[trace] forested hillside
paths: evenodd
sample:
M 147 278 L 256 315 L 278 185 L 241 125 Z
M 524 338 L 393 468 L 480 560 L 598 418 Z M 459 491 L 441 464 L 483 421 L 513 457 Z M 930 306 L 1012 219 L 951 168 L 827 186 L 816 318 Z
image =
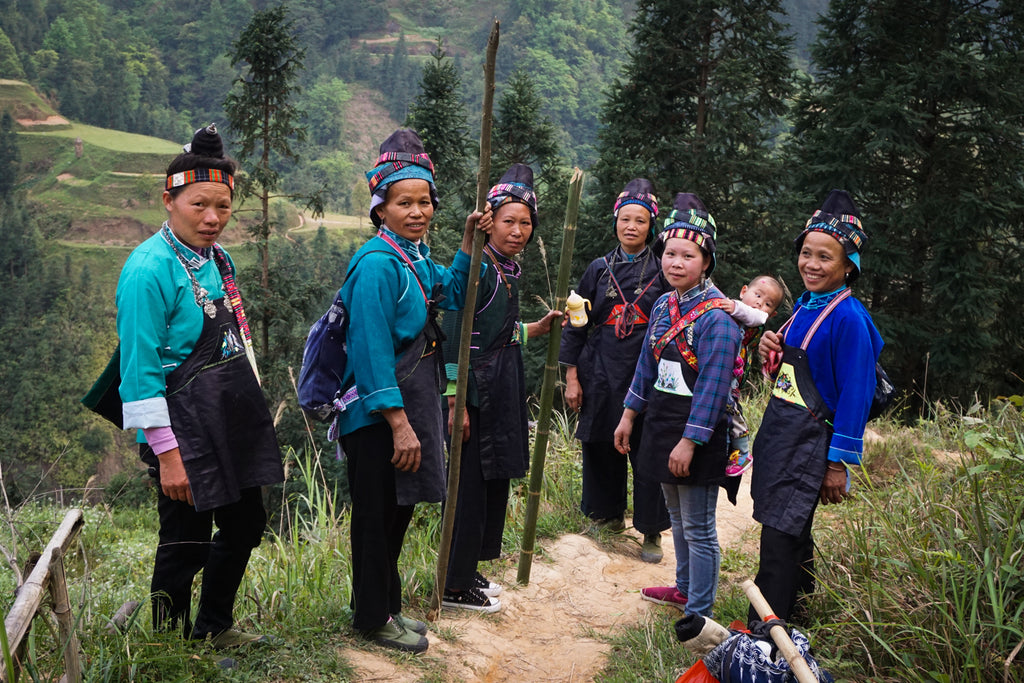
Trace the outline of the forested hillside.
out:
M 263 209 L 253 196 L 239 202 L 228 240 L 237 251 L 269 398 L 279 414 L 282 442 L 301 449 L 306 440 L 289 379 L 308 326 L 341 280 L 348 255 L 366 231 L 298 231 L 303 198 L 317 192 L 329 212 L 365 218 L 369 206 L 364 175 L 382 138 L 400 124 L 420 128 L 444 182 L 430 245 L 443 263 L 451 256 L 457 226 L 472 202 L 480 108 L 482 48 L 493 17 L 501 20 L 491 181 L 511 162 L 530 163 L 538 176 L 540 226 L 524 257 L 523 318 L 536 320 L 550 300 L 569 170 L 579 164 L 588 174 L 572 277 L 614 243 L 608 212 L 629 177 L 650 177 L 665 208 L 678 190 L 697 192 L 717 219 L 720 252 L 715 281 L 730 294 L 757 272 L 779 272 L 798 291 L 791 240 L 831 188 L 847 188 L 857 200 L 869 238 L 856 294 L 870 310 L 887 344 L 882 359 L 914 410 L 934 399 L 965 405 L 976 395 L 1020 394 L 1024 313 L 1018 304 L 1022 273 L 1024 126 L 1024 19 L 1017 4 L 888 0 L 718 0 L 509 0 L 484 5 L 466 0 L 294 0 L 286 4 L 285 30 L 295 42 L 297 64 L 287 103 L 296 116 L 288 154 L 271 153 L 266 167 L 281 179 L 273 193 L 292 197 Z M 84 247 L 99 242 L 124 250 L 161 223 L 158 178 L 165 163 L 196 126 L 215 120 L 227 135 L 229 151 L 240 155 L 246 131 L 232 127 L 224 105 L 250 71 L 239 42 L 254 13 L 278 6 L 235 0 L 163 3 L 147 0 L 14 0 L 0 4 L 0 107 L 7 114 L 0 149 L 0 308 L 15 312 L 2 321 L 4 404 L 0 413 L 5 459 L 18 462 L 27 482 L 51 471 L 78 485 L 114 448 L 75 403 L 110 353 L 113 285 L 123 255 Z M 527 350 L 528 375 L 536 380 L 542 344 Z M 53 380 L 70 387 L 52 411 Z M 267 227 L 254 244 L 244 228 Z M 254 174 L 259 159 L 243 158 L 243 169 Z
M 634 3 L 630 0 L 574 0 L 570 2 L 512 0 L 484 3 L 462 0 L 292 0 L 286 4 L 306 56 L 295 103 L 305 114 L 309 141 L 299 150 L 304 164 L 288 173 L 286 186 L 292 191 L 311 191 L 321 177 L 330 177 L 329 209 L 353 211 L 351 191 L 373 151 L 372 142 L 360 134 L 371 119 L 387 119 L 384 129 L 402 123 L 415 96 L 423 67 L 440 37 L 462 78 L 461 94 L 471 115 L 479 110 L 482 49 L 493 17 L 502 21 L 502 48 L 499 54 L 497 80 L 500 89 L 516 70 L 528 72 L 536 85 L 544 113 L 552 118 L 565 164 L 589 165 L 594 159 L 602 93 L 618 73 L 631 42 L 627 34 Z M 173 140 L 183 139 L 202 122 L 224 121 L 223 102 L 237 73 L 227 55 L 241 28 L 264 3 L 242 0 L 167 3 L 150 0 L 22 0 L 0 5 L 0 77 L 29 81 L 66 119 Z M 791 22 L 806 43 L 825 0 L 794 0 Z

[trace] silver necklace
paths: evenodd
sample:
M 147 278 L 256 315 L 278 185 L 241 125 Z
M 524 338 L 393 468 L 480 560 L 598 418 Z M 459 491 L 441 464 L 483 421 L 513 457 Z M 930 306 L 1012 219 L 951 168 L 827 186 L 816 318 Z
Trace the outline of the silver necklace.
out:
M 176 244 L 170 230 L 168 222 L 164 222 L 161 231 L 162 235 L 167 243 L 171 246 L 172 250 L 179 261 L 186 271 L 190 281 L 195 301 L 208 317 L 212 319 L 216 317 L 216 306 L 208 297 L 209 292 L 199 284 L 194 273 L 194 269 L 189 263 Z

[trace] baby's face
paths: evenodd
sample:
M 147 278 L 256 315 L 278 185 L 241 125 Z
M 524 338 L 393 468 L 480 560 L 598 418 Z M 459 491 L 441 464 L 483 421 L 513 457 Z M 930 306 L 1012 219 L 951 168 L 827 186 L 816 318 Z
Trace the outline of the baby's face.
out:
M 773 315 L 781 302 L 783 295 L 776 283 L 767 278 L 759 278 L 750 284 L 743 287 L 740 293 L 740 300 L 748 306 L 766 312 L 769 317 Z

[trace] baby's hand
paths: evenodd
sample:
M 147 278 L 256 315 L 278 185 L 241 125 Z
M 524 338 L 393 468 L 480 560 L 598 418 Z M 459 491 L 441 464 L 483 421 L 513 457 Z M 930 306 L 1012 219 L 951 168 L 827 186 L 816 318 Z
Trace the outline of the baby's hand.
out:
M 734 313 L 736 308 L 734 300 L 726 298 L 721 308 L 730 315 Z

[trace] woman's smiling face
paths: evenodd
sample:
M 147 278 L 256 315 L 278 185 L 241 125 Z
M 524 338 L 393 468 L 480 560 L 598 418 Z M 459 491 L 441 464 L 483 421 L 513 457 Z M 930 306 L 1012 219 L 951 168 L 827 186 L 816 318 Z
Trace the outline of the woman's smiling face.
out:
M 826 293 L 834 291 L 845 284 L 846 276 L 854 267 L 847 257 L 841 244 L 834 238 L 824 232 L 809 232 L 805 237 L 798 256 L 798 268 L 805 288 L 812 293 Z
M 387 189 L 385 202 L 375 208 L 384 225 L 400 236 L 415 242 L 426 235 L 434 212 L 429 183 L 422 179 L 410 178 L 395 182 Z
M 695 242 L 681 238 L 670 238 L 666 241 L 664 251 L 662 255 L 662 270 L 668 283 L 681 294 L 687 291 L 700 283 L 702 275 L 710 265 L 710 260 Z

